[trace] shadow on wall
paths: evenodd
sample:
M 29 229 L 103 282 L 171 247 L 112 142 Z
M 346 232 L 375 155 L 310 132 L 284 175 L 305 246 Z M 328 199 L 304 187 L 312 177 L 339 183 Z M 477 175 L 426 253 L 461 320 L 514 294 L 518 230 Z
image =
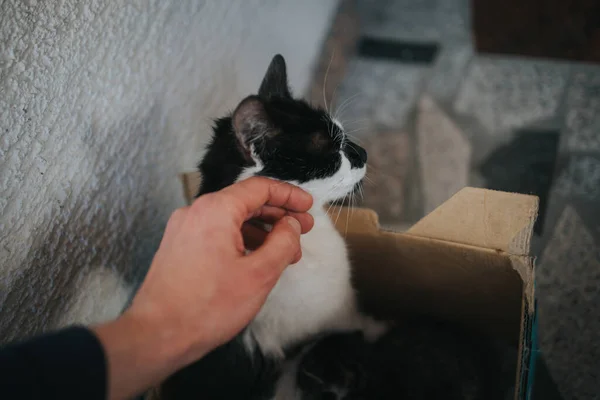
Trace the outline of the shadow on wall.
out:
M 2 342 L 35 334 L 71 323 L 92 323 L 111 318 L 120 313 L 146 272 L 158 245 L 168 216 L 169 208 L 161 203 L 156 191 L 165 189 L 160 177 L 165 175 L 164 169 L 153 161 L 162 141 L 163 130 L 162 111 L 159 107 L 152 107 L 146 116 L 125 121 L 100 135 L 93 123 L 84 136 L 83 141 L 96 159 L 94 174 L 90 179 L 87 192 L 71 195 L 51 209 L 48 228 L 40 227 L 26 259 L 28 264 L 9 274 L 2 284 L 7 289 L 0 298 L 1 309 L 0 336 Z M 114 146 L 108 149 L 97 142 L 96 137 L 113 137 Z M 130 135 L 127 150 L 136 148 L 137 154 L 130 154 L 119 144 L 123 135 Z M 123 174 L 122 168 L 130 172 Z

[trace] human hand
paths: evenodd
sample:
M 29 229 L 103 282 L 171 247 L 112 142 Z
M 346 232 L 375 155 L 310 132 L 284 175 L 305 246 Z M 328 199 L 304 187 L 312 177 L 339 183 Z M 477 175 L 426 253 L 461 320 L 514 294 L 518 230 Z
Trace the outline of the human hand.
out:
M 215 347 L 229 340 L 249 323 L 259 310 L 285 267 L 301 259 L 300 234 L 312 229 L 313 219 L 306 211 L 313 205 L 310 195 L 293 186 L 264 178 L 251 178 L 217 192 L 201 196 L 190 206 L 176 211 L 169 221 L 161 244 L 146 278 L 134 300 L 130 312 L 135 313 L 161 315 L 164 321 L 191 336 L 204 350 Z M 246 222 L 253 218 L 275 225 L 269 234 Z M 247 246 L 256 250 L 245 256 L 244 251 Z
M 297 187 L 268 179 L 255 177 L 248 179 L 217 192 L 201 196 L 192 205 L 175 211 L 168 222 L 162 241 L 146 277 L 130 307 L 114 326 L 100 326 L 95 330 L 106 350 L 111 370 L 111 398 L 120 398 L 121 394 L 135 393 L 135 388 L 151 383 L 200 358 L 214 348 L 228 341 L 244 328 L 258 312 L 280 275 L 289 264 L 299 261 L 301 256 L 300 235 L 312 229 L 314 220 L 307 212 L 312 205 L 312 197 Z M 247 222 L 255 218 L 274 226 L 269 234 Z M 134 378 L 127 373 L 127 364 L 136 365 Z M 245 255 L 245 247 L 255 249 L 252 253 Z M 139 369 L 145 367 L 150 370 L 145 376 Z M 130 336 L 136 336 L 135 346 L 131 343 Z

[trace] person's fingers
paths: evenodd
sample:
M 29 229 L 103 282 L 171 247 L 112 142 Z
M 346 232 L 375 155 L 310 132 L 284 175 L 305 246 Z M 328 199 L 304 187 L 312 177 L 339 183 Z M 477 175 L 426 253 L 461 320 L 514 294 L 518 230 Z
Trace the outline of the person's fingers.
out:
M 277 213 L 272 216 L 263 214 L 258 218 L 253 218 L 245 222 L 242 226 L 242 233 L 246 249 L 254 250 L 264 243 L 268 233 L 271 231 L 273 225 L 274 225 L 282 218 L 286 216 L 289 216 L 299 221 L 301 226 L 301 233 L 303 234 L 309 231 L 314 226 L 314 219 L 310 214 L 304 213 L 298 213 L 288 212 L 279 217 L 280 213 Z M 264 226 L 265 223 L 271 226 Z
M 275 222 L 284 217 L 289 211 L 280 207 L 276 207 L 268 205 L 263 206 L 258 208 L 249 214 L 247 219 L 260 219 L 266 222 L 271 221 Z
M 304 234 L 308 232 L 313 228 L 314 224 L 314 219 L 312 215 L 307 213 L 303 213 L 289 212 L 288 215 L 295 219 L 300 223 L 301 229 L 301 233 Z
M 266 205 L 282 208 L 294 212 L 303 213 L 309 210 L 313 202 L 312 196 L 298 187 L 292 185 L 287 183 L 261 177 L 253 177 L 227 187 L 216 194 L 219 197 L 218 202 L 227 207 L 232 214 L 235 222 L 241 226 L 243 222 L 259 208 Z
M 281 208 L 267 205 L 265 205 L 255 210 L 252 214 L 248 216 L 247 220 L 255 219 L 273 225 L 282 218 L 287 215 L 291 216 L 300 222 L 301 228 L 301 232 L 304 234 L 311 230 L 314 224 L 314 220 L 311 214 L 305 213 L 298 213 Z
M 258 248 L 246 257 L 247 262 L 251 264 L 251 268 L 263 269 L 263 273 L 270 277 L 272 272 L 276 272 L 277 276 L 289 265 L 298 262 L 301 257 L 300 237 L 301 233 L 301 228 L 299 222 L 291 217 L 287 216 L 277 222 L 266 238 L 263 245 Z
M 268 234 L 266 230 L 261 227 L 254 224 L 249 220 L 242 225 L 242 235 L 244 239 L 244 244 L 247 249 L 251 250 L 255 250 L 263 244 Z

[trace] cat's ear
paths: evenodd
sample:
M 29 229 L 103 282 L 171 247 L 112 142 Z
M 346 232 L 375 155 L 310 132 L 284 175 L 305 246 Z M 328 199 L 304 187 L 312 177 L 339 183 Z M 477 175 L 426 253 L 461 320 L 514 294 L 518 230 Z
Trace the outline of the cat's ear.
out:
M 250 157 L 251 145 L 260 141 L 274 134 L 273 128 L 260 97 L 254 96 L 249 96 L 240 103 L 235 110 L 232 117 L 232 123 L 235 134 L 239 144 L 245 153 L 245 157 Z
M 287 98 L 291 98 L 291 94 L 289 88 L 287 76 L 286 65 L 284 58 L 280 54 L 276 54 L 273 58 L 264 77 L 258 92 L 259 96 L 266 99 L 274 97 Z

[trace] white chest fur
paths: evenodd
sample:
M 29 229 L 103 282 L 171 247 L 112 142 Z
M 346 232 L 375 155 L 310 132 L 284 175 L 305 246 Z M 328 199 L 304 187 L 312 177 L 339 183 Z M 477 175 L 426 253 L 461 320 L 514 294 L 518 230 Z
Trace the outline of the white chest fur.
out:
M 300 262 L 287 268 L 272 291 L 263 307 L 253 322 L 249 325 L 249 330 L 264 353 L 276 356 L 283 356 L 283 348 L 320 333 L 337 330 L 357 329 L 362 326 L 362 319 L 357 309 L 355 296 L 351 283 L 350 269 L 345 242 L 335 229 L 330 219 L 322 209 L 312 211 L 315 222 L 313 229 L 302 237 L 301 241 L 303 256 Z

